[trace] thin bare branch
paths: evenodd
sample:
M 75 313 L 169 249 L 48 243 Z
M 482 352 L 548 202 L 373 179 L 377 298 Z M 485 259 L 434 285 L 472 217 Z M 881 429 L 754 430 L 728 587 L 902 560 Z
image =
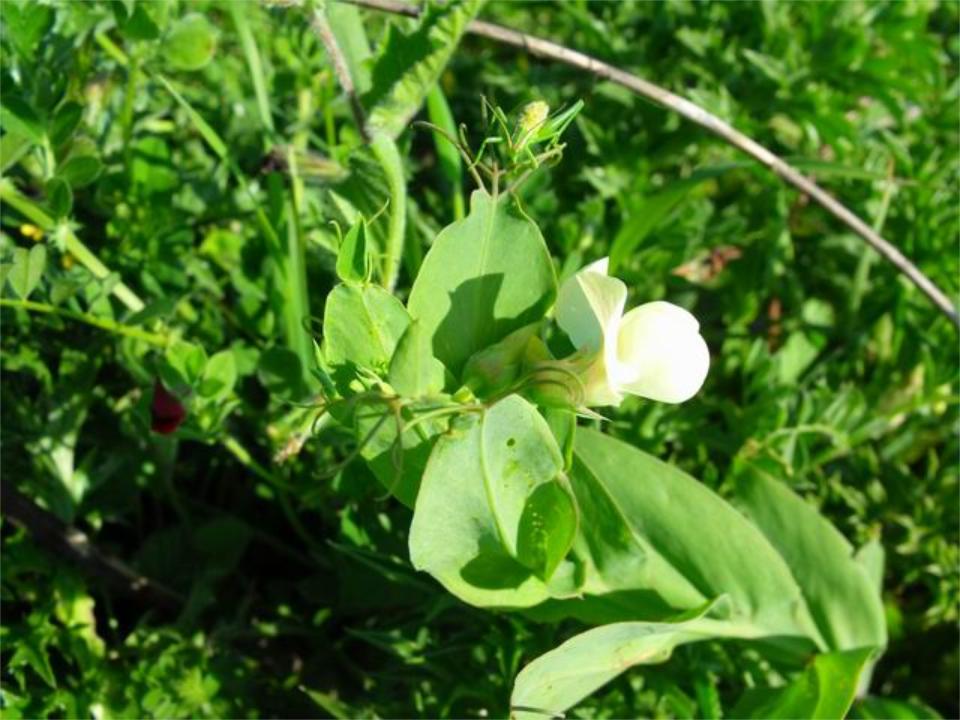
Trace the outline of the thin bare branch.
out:
M 892 244 L 881 236 L 860 218 L 816 183 L 773 153 L 716 116 L 688 100 L 642 78 L 590 56 L 562 45 L 485 21 L 474 21 L 467 28 L 468 32 L 522 49 L 535 56 L 567 64 L 623 86 L 641 96 L 679 114 L 709 131 L 766 166 L 786 182 L 809 196 L 860 237 L 891 263 L 915 285 L 960 329 L 960 317 L 952 300 Z M 419 8 L 394 0 L 342 0 L 362 7 L 413 17 L 419 16 Z
M 140 599 L 147 605 L 175 612 L 182 608 L 184 599 L 181 595 L 136 572 L 117 559 L 105 554 L 92 544 L 85 533 L 65 523 L 48 511 L 41 508 L 7 482 L 0 484 L 0 497 L 2 501 L 2 513 L 14 523 L 26 529 L 38 544 L 48 549 L 89 575 L 106 582 L 119 591 Z

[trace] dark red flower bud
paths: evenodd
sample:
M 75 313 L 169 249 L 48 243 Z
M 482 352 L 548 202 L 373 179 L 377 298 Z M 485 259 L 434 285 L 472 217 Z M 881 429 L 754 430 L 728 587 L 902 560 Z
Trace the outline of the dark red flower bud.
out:
M 152 431 L 165 435 L 174 432 L 182 423 L 186 416 L 186 409 L 177 397 L 165 388 L 161 381 L 157 379 L 154 386 L 154 393 L 151 407 Z

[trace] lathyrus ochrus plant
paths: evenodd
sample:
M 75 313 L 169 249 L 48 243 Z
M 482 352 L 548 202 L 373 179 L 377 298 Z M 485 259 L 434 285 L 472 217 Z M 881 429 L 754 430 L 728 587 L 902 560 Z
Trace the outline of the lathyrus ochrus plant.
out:
M 511 705 L 516 716 L 557 716 L 632 665 L 665 661 L 676 645 L 724 637 L 751 643 L 782 671 L 783 687 L 750 689 L 734 712 L 737 717 L 842 717 L 887 639 L 876 574 L 883 557 L 877 545 L 855 551 L 821 515 L 775 478 L 747 464 L 734 468 L 736 495 L 730 503 L 685 473 L 596 429 L 576 426 L 577 415 L 599 418 L 590 407 L 617 406 L 627 393 L 663 402 L 683 402 L 698 392 L 708 371 L 709 352 L 691 313 L 667 302 L 649 302 L 624 313 L 627 288 L 598 260 L 558 286 L 554 265 L 536 222 L 524 213 L 508 182 L 559 156 L 562 124 L 540 107 L 531 107 L 513 129 L 497 114 L 502 133 L 484 144 L 498 159 L 487 162 L 464 151 L 481 187 L 472 194 L 468 215 L 439 232 L 418 273 L 406 304 L 373 282 L 362 220 L 343 237 L 337 268 L 341 282 L 328 297 L 318 358 L 327 392 L 324 409 L 356 432 L 358 452 L 391 494 L 414 511 L 408 539 L 411 562 L 464 602 L 480 607 L 525 613 L 548 623 L 574 617 L 589 628 L 526 666 L 516 678 Z

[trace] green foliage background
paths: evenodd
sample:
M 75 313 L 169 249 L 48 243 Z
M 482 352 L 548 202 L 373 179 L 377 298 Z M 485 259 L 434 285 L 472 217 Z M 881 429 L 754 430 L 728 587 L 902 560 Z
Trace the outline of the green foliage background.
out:
M 84 318 L 2 307 L 2 480 L 89 534 L 91 541 L 185 598 L 178 613 L 144 605 L 107 589 L 3 519 L 3 716 L 504 716 L 516 671 L 581 628 L 470 609 L 410 567 L 405 546 L 411 512 L 389 499 L 363 462 L 339 466 L 352 450 L 349 436 L 330 426 L 293 453 L 305 421 L 295 404 L 312 390 L 301 362 L 311 349 L 291 346 L 290 304 L 301 303 L 318 319 L 335 278 L 337 236 L 329 220 L 346 221 L 337 194 L 373 215 L 387 200 L 391 185 L 363 144 L 304 9 L 248 3 L 5 3 L 2 8 L 2 249 L 8 299 L 25 296 Z M 732 465 L 747 458 L 766 467 L 815 505 L 858 547 L 877 537 L 886 551 L 884 594 L 891 643 L 873 674 L 871 694 L 958 716 L 958 422 L 957 333 L 920 294 L 818 208 L 705 132 L 607 82 L 467 36 L 439 82 L 455 116 L 478 145 L 484 130 L 481 95 L 510 111 L 539 99 L 556 108 L 584 99 L 561 165 L 535 174 L 520 190 L 526 212 L 538 223 L 562 274 L 611 252 L 635 303 L 662 297 L 691 308 L 700 320 L 714 360 L 707 384 L 695 400 L 679 407 L 629 399 L 604 427 L 609 432 L 683 469 L 725 495 Z M 958 290 L 958 5 L 954 3 L 491 3 L 482 16 L 573 46 L 684 94 L 806 170 L 871 222 L 955 298 Z M 581 717 L 717 717 L 748 686 L 776 680 L 777 670 L 744 646 L 710 643 L 677 649 L 671 662 L 623 675 L 575 711 Z M 412 128 L 398 138 L 410 197 L 399 293 L 404 298 L 428 245 L 456 211 L 450 172 L 429 131 Z M 175 439 L 150 433 L 149 405 L 155 376 L 194 379 L 189 422 Z M 46 247 L 45 271 L 33 284 L 14 248 Z M 115 330 L 116 322 L 179 341 L 165 352 Z M 397 20 L 363 11 L 375 51 Z M 31 207 L 66 223 L 34 243 Z M 875 699 L 855 706 L 858 717 L 887 717 L 894 708 Z M 76 239 L 98 255 L 107 271 L 91 273 Z M 120 282 L 146 303 L 141 312 L 124 303 Z M 374 239 L 388 235 L 385 214 L 370 224 Z M 212 145 L 188 106 L 224 141 Z

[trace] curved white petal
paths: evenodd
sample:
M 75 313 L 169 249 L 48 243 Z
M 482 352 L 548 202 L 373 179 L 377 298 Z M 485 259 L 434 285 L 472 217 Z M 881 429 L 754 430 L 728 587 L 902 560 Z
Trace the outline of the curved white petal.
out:
M 618 359 L 622 368 L 628 370 L 630 376 L 617 389 L 667 403 L 683 402 L 693 396 L 703 384 L 709 367 L 709 351 L 699 331 L 699 323 L 688 311 L 671 303 L 660 301 L 642 305 L 628 312 L 620 322 L 617 346 Z
M 626 287 L 622 281 L 607 275 L 608 260 L 604 258 L 584 268 L 565 281 L 560 288 L 556 304 L 556 319 L 559 326 L 569 336 L 576 349 L 598 353 L 604 346 L 604 337 L 610 337 L 613 345 L 620 319 L 623 314 L 627 293 Z

